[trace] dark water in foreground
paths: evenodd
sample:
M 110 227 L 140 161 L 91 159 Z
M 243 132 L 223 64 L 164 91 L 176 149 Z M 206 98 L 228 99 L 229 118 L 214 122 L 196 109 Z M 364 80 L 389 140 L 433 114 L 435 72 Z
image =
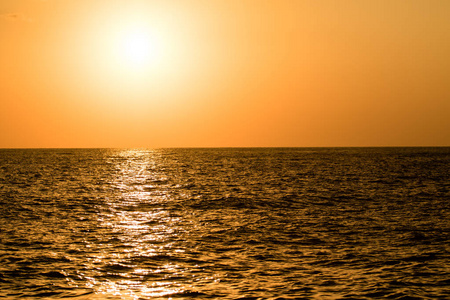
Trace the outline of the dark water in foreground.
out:
M 442 299 L 450 297 L 450 148 L 382 148 L 278 149 L 257 149 L 73 150 L 0 150 L 0 297 L 100 299 L 191 299 L 195 298 L 248 299 Z

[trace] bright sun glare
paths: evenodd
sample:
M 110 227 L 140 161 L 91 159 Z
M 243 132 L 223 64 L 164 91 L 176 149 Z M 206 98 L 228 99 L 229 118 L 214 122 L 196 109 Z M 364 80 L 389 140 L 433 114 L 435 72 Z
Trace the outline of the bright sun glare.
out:
M 164 97 L 166 104 L 168 98 L 190 89 L 198 71 L 196 63 L 198 54 L 192 50 L 196 40 L 191 39 L 190 31 L 173 19 L 168 19 L 170 22 L 160 16 L 144 18 L 136 16 L 123 17 L 118 21 L 113 19 L 105 23 L 105 27 L 100 28 L 98 35 L 93 35 L 95 58 L 94 64 L 100 67 L 93 69 L 92 73 L 96 75 L 93 80 L 101 83 L 104 93 L 124 100 L 125 104 L 150 102 L 155 103 L 155 99 Z
M 141 28 L 137 28 L 124 31 L 119 40 L 120 45 L 121 57 L 120 59 L 129 67 L 137 67 L 144 68 L 158 63 L 161 58 L 160 47 L 160 42 L 152 33 Z

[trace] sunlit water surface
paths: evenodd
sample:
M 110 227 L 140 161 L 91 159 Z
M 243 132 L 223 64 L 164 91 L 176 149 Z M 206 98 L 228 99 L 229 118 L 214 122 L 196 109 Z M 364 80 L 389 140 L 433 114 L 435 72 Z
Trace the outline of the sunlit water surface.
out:
M 249 299 L 368 299 L 376 298 L 403 299 L 446 299 L 450 294 L 450 209 L 450 148 L 334 148 L 326 149 L 274 149 L 173 149 L 151 150 L 76 149 L 46 150 L 0 150 L 0 297 L 13 298 L 138 299 L 196 298 Z

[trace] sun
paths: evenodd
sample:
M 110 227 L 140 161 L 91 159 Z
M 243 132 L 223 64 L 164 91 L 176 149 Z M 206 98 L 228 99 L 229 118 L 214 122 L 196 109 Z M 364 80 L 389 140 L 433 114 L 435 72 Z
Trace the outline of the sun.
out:
M 157 34 L 150 29 L 143 26 L 142 27 L 132 28 L 127 28 L 120 33 L 117 39 L 117 43 L 116 48 L 118 51 L 116 59 L 126 68 L 134 68 L 143 69 L 149 67 L 155 67 L 160 63 L 163 58 L 162 47 L 162 41 L 158 38 Z
M 123 107 L 135 107 L 138 111 L 149 102 L 155 107 L 172 105 L 178 99 L 187 99 L 201 89 L 209 79 L 204 77 L 212 64 L 203 62 L 211 62 L 207 45 L 195 20 L 188 11 L 184 12 L 175 10 L 168 4 L 162 8 L 150 11 L 143 9 L 138 11 L 132 6 L 123 12 L 119 13 L 113 10 L 87 28 L 86 40 L 83 44 L 84 60 L 76 65 L 80 70 L 89 87 L 99 95 L 98 99 L 110 99 L 108 100 L 98 100 L 101 105 L 120 107 L 117 111 L 122 111 Z

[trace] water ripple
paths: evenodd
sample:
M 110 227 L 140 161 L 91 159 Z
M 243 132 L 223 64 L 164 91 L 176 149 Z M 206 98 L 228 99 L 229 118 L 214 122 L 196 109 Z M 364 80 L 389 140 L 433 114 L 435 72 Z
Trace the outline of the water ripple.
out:
M 449 296 L 450 176 L 450 148 L 382 148 L 280 149 L 168 149 L 156 150 L 72 149 L 58 150 L 0 150 L 0 297 L 9 298 L 141 299 L 196 298 L 249 299 L 444 299 Z

